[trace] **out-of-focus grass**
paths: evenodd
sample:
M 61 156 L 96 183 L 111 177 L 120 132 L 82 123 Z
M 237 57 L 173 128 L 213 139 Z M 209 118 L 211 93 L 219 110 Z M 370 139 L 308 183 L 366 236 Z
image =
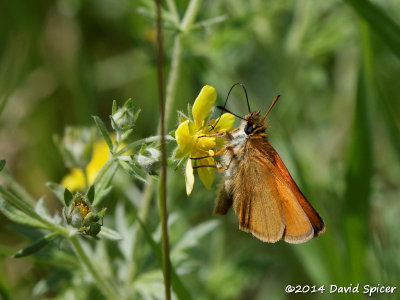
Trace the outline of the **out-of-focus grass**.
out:
M 291 299 L 283 292 L 286 284 L 348 285 L 352 283 L 396 284 L 400 271 L 398 263 L 399 227 L 396 213 L 400 211 L 399 199 L 400 123 L 397 113 L 400 109 L 399 26 L 393 17 L 400 13 L 399 1 L 374 2 L 350 0 L 341 1 L 267 1 L 250 0 L 201 2 L 198 20 L 225 16 L 225 21 L 206 28 L 200 26 L 182 40 L 182 58 L 174 108 L 184 111 L 204 83 L 216 86 L 221 104 L 231 84 L 240 81 L 247 85 L 252 109 L 265 111 L 276 93 L 283 95 L 269 119 L 271 142 L 280 154 L 299 185 L 327 223 L 327 232 L 304 245 L 264 244 L 237 229 L 237 220 L 232 212 L 185 254 L 188 260 L 175 267 L 189 292 L 198 299 Z M 2 4 L 0 23 L 1 52 L 0 65 L 0 107 L 5 104 L 0 115 L 0 159 L 6 158 L 8 171 L 36 196 L 47 192 L 43 185 L 44 181 L 59 181 L 66 172 L 51 140 L 53 133 L 61 134 L 65 125 L 91 125 L 91 115 L 100 114 L 105 121 L 113 99 L 133 98 L 136 106 L 143 109 L 133 135 L 140 138 L 156 134 L 157 114 L 154 31 L 153 20 L 137 12 L 140 2 L 118 1 L 39 1 L 35 6 L 25 1 L 5 0 Z M 192 227 L 210 220 L 216 190 L 208 191 L 196 184 L 189 199 L 184 194 L 183 171 L 169 169 L 169 210 L 178 216 L 171 228 L 172 246 Z M 141 274 L 155 259 L 152 249 L 146 242 L 137 246 L 137 253 L 129 253 L 131 240 L 127 238 L 116 244 L 103 243 L 110 270 L 123 270 L 120 256 L 129 257 L 136 268 L 134 280 L 143 287 L 159 274 Z M 27 275 L 16 272 L 10 277 L 8 271 L 14 265 L 11 259 L 4 260 L 0 278 L 0 289 L 12 299 L 29 296 L 37 278 L 44 280 L 51 271 L 39 255 Z M 126 232 L 134 231 L 135 217 L 129 210 L 141 209 L 143 184 L 131 182 L 120 176 L 108 203 L 125 202 Z M 47 295 L 62 298 L 74 290 L 80 290 L 82 295 L 95 295 L 94 289 L 61 276 Z M 8 246 L 1 253 L 2 258 L 12 254 L 22 243 L 8 237 L 17 229 L 1 218 L 0 242 Z M 242 94 L 236 93 L 227 105 L 229 109 L 239 114 L 247 113 Z M 143 221 L 151 233 L 159 227 L 155 201 L 149 207 L 148 219 Z M 174 31 L 166 30 L 165 44 L 167 64 L 170 60 Z M 84 275 L 65 268 L 70 255 L 64 254 L 68 259 L 50 257 L 66 274 Z M 106 221 L 111 225 L 122 221 L 111 213 Z M 177 1 L 178 12 L 182 14 L 188 2 Z M 325 295 L 311 294 L 303 299 L 324 299 Z M 172 116 L 168 126 L 173 130 L 177 120 Z M 129 192 L 130 201 L 121 196 Z M 117 211 L 110 203 L 110 212 Z

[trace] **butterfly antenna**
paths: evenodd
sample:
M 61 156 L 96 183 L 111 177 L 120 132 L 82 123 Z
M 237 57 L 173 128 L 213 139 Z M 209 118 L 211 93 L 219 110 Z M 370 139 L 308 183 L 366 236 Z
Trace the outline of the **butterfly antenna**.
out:
M 213 131 L 214 127 L 215 128 L 221 117 L 223 112 L 224 111 L 233 115 L 241 119 L 244 119 L 233 113 L 225 108 L 230 95 L 230 94 L 235 86 L 240 85 L 243 89 L 245 94 L 249 112 L 250 113 L 251 111 L 249 103 L 247 91 L 244 84 L 240 83 L 236 83 L 234 84 L 233 84 L 228 93 L 223 107 L 221 106 L 216 107 L 220 109 L 221 109 L 221 113 L 219 117 L 217 122 L 213 125 L 211 125 Z
M 274 106 L 276 102 L 277 100 L 278 102 L 278 100 L 281 95 L 277 95 L 272 103 L 269 108 L 267 112 L 261 120 L 261 122 L 264 122 L 265 119 L 268 115 L 271 110 Z
M 277 95 L 274 99 L 267 112 L 262 119 L 261 122 L 263 122 L 273 107 L 277 101 L 279 99 L 280 95 Z

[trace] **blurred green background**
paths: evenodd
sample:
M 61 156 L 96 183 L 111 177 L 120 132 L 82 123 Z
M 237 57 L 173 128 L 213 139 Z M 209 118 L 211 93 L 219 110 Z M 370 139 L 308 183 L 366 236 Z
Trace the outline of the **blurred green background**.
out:
M 399 286 L 400 272 L 400 183 L 400 32 L 398 22 L 400 2 L 396 0 L 374 1 L 295 1 L 254 0 L 242 1 L 217 1 L 200 1 L 194 24 L 186 34 L 180 36 L 181 49 L 168 130 L 176 129 L 178 109 L 185 112 L 205 83 L 214 86 L 219 95 L 217 104 L 221 106 L 230 87 L 237 81 L 246 84 L 252 109 L 265 112 L 276 94 L 281 94 L 281 99 L 269 116 L 269 138 L 305 195 L 324 219 L 327 229 L 325 234 L 305 244 L 293 245 L 283 243 L 265 244 L 238 229 L 237 218 L 231 211 L 225 219 L 211 216 L 220 175 L 211 191 L 206 190 L 197 178 L 192 196 L 186 197 L 182 169 L 175 170 L 173 163 L 169 168 L 168 193 L 171 243 L 174 248 L 188 231 L 186 250 L 171 259 L 193 299 L 367 299 L 363 293 L 349 295 L 307 294 L 285 294 L 286 284 L 318 286 L 361 284 Z M 55 212 L 60 208 L 43 183 L 50 181 L 59 182 L 68 171 L 52 141 L 53 134 L 62 135 L 66 125 L 93 125 L 91 115 L 99 115 L 107 124 L 113 98 L 121 104 L 130 97 L 141 111 L 134 133 L 135 140 L 156 134 L 158 121 L 155 27 L 151 1 L 105 0 L 12 1 L 2 0 L 0 7 L 0 159 L 7 159 L 7 170 L 36 198 L 46 194 L 46 203 Z M 73 257 L 46 260 L 42 255 L 17 260 L 9 257 L 26 244 L 24 229 L 13 224 L 0 215 L 0 299 L 97 299 L 102 296 L 86 281 L 84 272 L 67 266 Z M 109 208 L 107 226 L 119 230 L 115 215 L 124 213 L 127 224 L 134 224 L 133 209 L 141 209 L 144 185 L 121 176 L 117 178 L 113 193 L 105 203 Z M 144 245 L 134 258 L 138 271 L 131 284 L 150 269 L 157 275 L 145 277 L 136 299 L 159 299 L 150 291 L 162 290 L 161 271 L 157 268 L 149 246 Z M 167 83 L 177 31 L 167 19 L 165 26 L 165 74 Z M 124 242 L 106 242 L 112 272 L 117 273 L 123 261 Z M 247 113 L 244 95 L 238 88 L 228 104 L 230 110 L 241 115 Z M 159 222 L 157 204 L 154 198 L 149 205 L 146 223 L 151 232 L 157 231 Z M 176 4 L 179 17 L 184 15 L 189 1 L 178 0 Z M 398 289 L 395 294 L 374 295 L 371 299 L 399 299 Z M 38 282 L 46 282 L 46 289 L 41 291 Z M 51 252 L 63 252 L 56 246 Z M 170 156 L 174 146 L 170 142 L 169 151 Z M 60 272 L 54 277 L 54 267 Z

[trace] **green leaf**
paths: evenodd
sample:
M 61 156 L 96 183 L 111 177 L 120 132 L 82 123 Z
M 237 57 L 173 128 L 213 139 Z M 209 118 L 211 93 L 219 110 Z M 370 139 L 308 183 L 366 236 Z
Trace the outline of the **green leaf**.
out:
M 28 204 L 33 206 L 36 202 L 36 199 L 35 199 L 13 178 L 12 177 L 7 170 L 4 169 L 1 175 L 4 179 L 8 187 L 15 195 Z
M 349 280 L 360 282 L 364 282 L 366 271 L 365 267 L 366 251 L 366 245 L 368 245 L 368 238 L 369 210 L 370 206 L 369 203 L 371 191 L 372 167 L 373 154 L 372 149 L 370 124 L 371 124 L 368 113 L 368 96 L 364 70 L 362 69 L 359 73 L 357 92 L 353 121 L 353 127 L 350 136 L 346 165 L 346 188 L 344 196 L 343 217 L 342 226 L 345 234 L 348 257 L 347 265 L 348 269 L 347 274 Z M 353 232 L 357 232 L 356 236 Z
M 198 225 L 187 231 L 184 235 L 175 245 L 170 254 L 179 255 L 179 252 L 183 252 L 189 248 L 193 247 L 199 244 L 200 239 L 209 233 L 214 229 L 215 229 L 219 222 L 216 220 L 211 220 Z
M 109 194 L 112 189 L 112 186 L 110 186 L 107 188 L 102 190 L 98 193 L 96 193 L 95 202 L 100 202 L 103 198 Z
M 46 225 L 50 225 L 49 222 L 36 213 L 33 208 L 33 205 L 22 200 L 10 192 L 5 189 L 0 185 L 0 193 L 4 196 L 3 200 L 6 201 L 13 206 L 17 207 L 16 208 L 32 218 L 36 219 L 37 221 L 41 222 Z
M 52 221 L 52 218 L 44 202 L 44 198 L 40 198 L 37 202 L 35 206 L 35 212 L 42 217 L 50 221 Z
M 110 151 L 111 153 L 113 150 L 113 144 L 110 136 L 107 130 L 105 125 L 102 120 L 98 117 L 96 116 L 92 116 L 94 120 L 96 125 L 100 131 L 104 139 L 107 144 Z
M 94 200 L 95 196 L 95 190 L 94 185 L 91 185 L 87 193 L 87 198 L 90 204 L 92 204 Z
M 134 115 L 133 119 L 136 123 L 136 121 L 138 118 L 141 112 L 141 109 L 137 109 L 137 110 Z
M 176 295 L 179 300 L 188 300 L 192 299 L 190 294 L 184 285 L 181 279 L 177 273 L 176 273 L 175 269 L 171 263 L 171 281 L 173 289 Z M 158 244 L 154 240 L 152 236 L 144 224 L 138 216 L 136 211 L 132 210 L 143 232 L 146 239 L 152 248 L 154 253 L 158 260 L 161 266 L 162 264 L 162 253 L 160 248 Z
M 117 105 L 116 100 L 113 100 L 112 109 L 112 115 L 114 115 L 116 113 L 117 109 Z
M 0 171 L 2 171 L 6 163 L 6 161 L 4 160 L 0 160 Z
M 57 183 L 51 182 L 47 182 L 46 185 L 53 193 L 57 198 L 63 205 L 67 206 L 64 200 L 64 198 L 65 188 L 61 185 Z
M 58 233 L 52 233 L 48 234 L 42 238 L 36 241 L 27 247 L 17 252 L 14 256 L 14 258 L 19 258 L 27 256 L 35 253 L 47 245 L 59 235 Z
M 143 182 L 146 182 L 146 173 L 142 170 L 137 167 L 132 163 L 127 163 L 127 162 L 120 159 L 119 162 L 120 166 L 131 176 L 134 178 L 139 180 Z
M 67 189 L 69 188 L 65 188 L 64 191 L 64 200 L 65 206 L 69 206 L 70 205 L 73 198 L 73 194 Z
M 94 197 L 93 206 L 98 206 L 103 198 L 109 191 L 109 186 L 119 166 L 118 160 L 116 159 L 110 159 L 103 167 L 96 177 L 93 184 L 96 192 Z
M 0 210 L 7 218 L 16 223 L 18 223 L 34 227 L 42 228 L 46 228 L 42 223 L 34 219 L 7 203 L 4 199 L 0 197 Z
M 106 238 L 111 240 L 118 241 L 123 239 L 121 235 L 116 231 L 107 227 L 104 226 L 103 225 L 99 234 L 100 237 Z
M 400 28 L 398 24 L 390 18 L 388 16 L 380 7 L 373 3 L 367 0 L 343 0 L 347 3 L 355 10 L 357 14 L 367 22 L 369 26 L 389 47 L 398 58 L 400 58 Z

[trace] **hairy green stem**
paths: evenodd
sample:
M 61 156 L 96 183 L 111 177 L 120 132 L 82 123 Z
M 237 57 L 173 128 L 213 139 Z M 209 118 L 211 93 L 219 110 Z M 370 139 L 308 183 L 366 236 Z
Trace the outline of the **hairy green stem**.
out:
M 190 27 L 193 23 L 196 17 L 200 3 L 200 0 L 191 0 L 187 8 L 180 26 L 181 31 L 184 33 L 188 32 L 190 29 Z
M 119 299 L 116 292 L 109 286 L 108 282 L 103 279 L 98 270 L 97 271 L 90 259 L 86 254 L 79 241 L 77 236 L 75 235 L 69 237 L 70 243 L 75 253 L 80 260 L 86 267 L 93 278 L 96 282 L 98 287 L 108 299 L 116 300 Z

